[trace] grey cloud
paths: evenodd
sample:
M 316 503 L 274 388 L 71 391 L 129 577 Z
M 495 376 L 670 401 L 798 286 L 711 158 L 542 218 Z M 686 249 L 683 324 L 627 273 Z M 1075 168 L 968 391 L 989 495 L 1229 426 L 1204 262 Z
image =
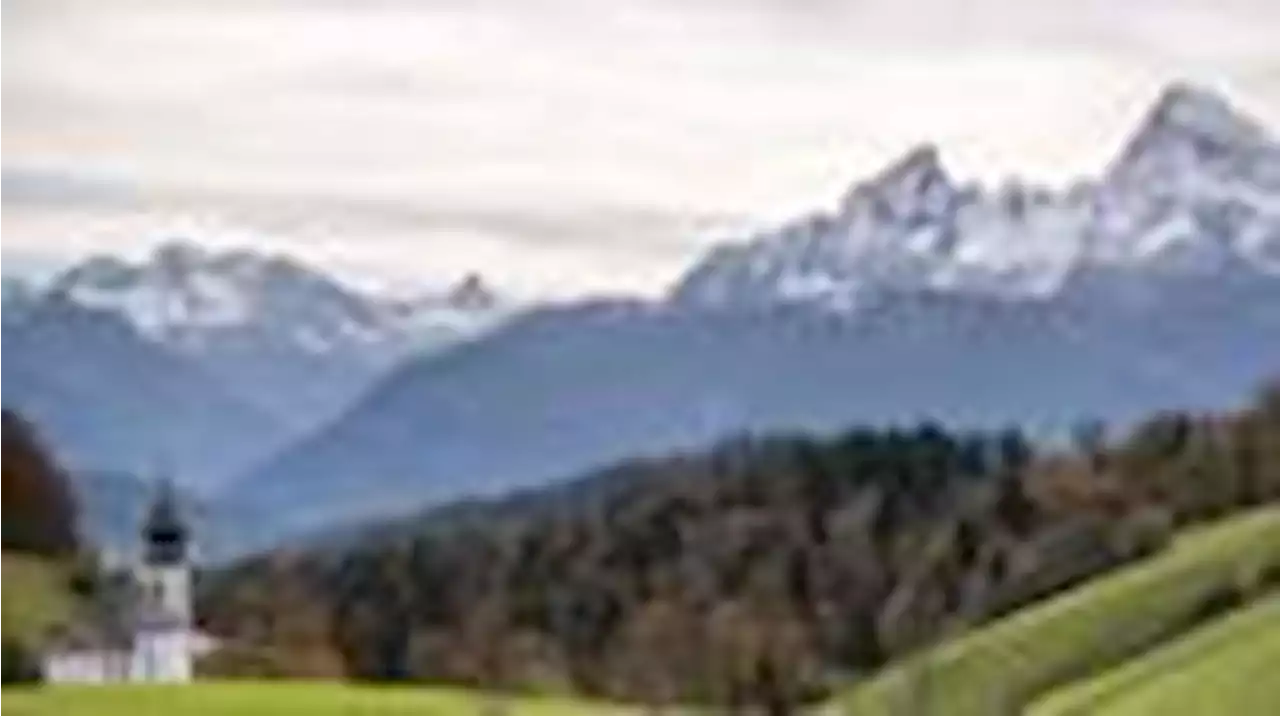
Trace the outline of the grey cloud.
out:
M 358 236 L 367 232 L 480 234 L 493 239 L 523 244 L 525 248 L 571 249 L 666 255 L 686 249 L 693 235 L 744 221 L 743 217 L 642 206 L 605 205 L 528 207 L 513 206 L 496 196 L 470 207 L 426 197 L 417 201 L 331 195 L 237 193 L 202 187 L 136 187 L 122 180 L 109 180 L 71 171 L 6 167 L 3 171 L 3 201 L 7 207 L 42 210 L 180 213 L 186 212 L 221 215 L 274 230 L 290 230 L 321 222 Z
M 5 166 L 0 174 L 0 194 L 6 207 L 82 208 L 98 206 L 116 206 L 136 200 L 135 188 L 125 181 L 58 170 Z
M 715 227 L 741 221 L 741 217 L 705 214 L 700 215 L 641 207 L 581 207 L 570 209 L 534 210 L 498 207 L 493 208 L 411 207 L 401 215 L 412 224 L 430 230 L 469 230 L 526 241 L 542 246 L 582 247 L 631 252 L 664 254 L 685 249 L 691 236 Z
M 330 197 L 275 199 L 256 196 L 223 197 L 220 203 L 232 212 L 242 212 L 245 219 L 287 225 L 304 225 L 319 216 L 326 222 L 355 234 L 368 230 L 400 233 L 483 235 L 492 239 L 520 244 L 523 248 L 625 253 L 666 257 L 686 251 L 694 235 L 742 220 L 736 216 L 679 212 L 653 207 L 625 206 L 569 206 L 538 208 L 504 206 L 500 198 L 485 206 L 461 206 L 435 203 L 428 199 L 419 203 Z

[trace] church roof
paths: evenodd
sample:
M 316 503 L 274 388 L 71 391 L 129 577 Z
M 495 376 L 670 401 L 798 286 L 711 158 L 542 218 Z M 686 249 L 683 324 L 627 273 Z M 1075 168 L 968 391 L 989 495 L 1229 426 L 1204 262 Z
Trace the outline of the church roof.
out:
M 143 528 L 144 535 L 149 539 L 185 539 L 188 533 L 188 527 L 182 516 L 177 493 L 171 481 L 167 479 L 160 482 L 156 497 L 149 510 Z

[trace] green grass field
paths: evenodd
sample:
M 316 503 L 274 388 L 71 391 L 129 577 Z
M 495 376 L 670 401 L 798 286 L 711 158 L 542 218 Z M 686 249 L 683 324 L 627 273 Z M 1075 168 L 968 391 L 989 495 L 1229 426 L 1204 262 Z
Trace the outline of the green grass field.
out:
M 67 569 L 63 566 L 24 554 L 5 552 L 0 558 L 0 579 L 5 587 L 0 592 L 0 631 L 6 638 L 28 643 L 35 641 L 49 628 L 64 621 L 69 617 L 74 605 L 67 587 Z
M 42 687 L 4 690 L 3 711 L 6 716 L 165 716 L 172 714 L 196 716 L 431 716 L 504 714 L 508 716 L 572 716 L 640 714 L 640 709 L 629 709 L 605 703 L 570 698 L 521 696 L 503 700 L 463 689 L 358 686 L 325 682 L 233 682 L 227 681 L 178 686 L 122 686 Z M 496 710 L 495 704 L 505 704 L 504 710 Z
M 1274 671 L 1280 663 L 1280 595 L 1276 595 L 1211 623 L 1167 645 L 1108 672 L 1100 677 L 1062 688 L 1041 699 L 1031 711 L 1032 716 L 1082 716 L 1088 713 L 1109 716 L 1224 714 L 1267 714 L 1280 708 L 1280 682 Z
M 1187 533 L 1177 539 L 1169 549 L 1141 563 L 1096 580 L 1041 605 L 1032 607 L 908 659 L 856 688 L 836 702 L 846 712 L 860 716 L 884 714 L 942 714 L 957 716 L 1018 713 L 1040 696 L 1068 682 L 1097 675 L 1163 641 L 1177 637 L 1208 598 L 1239 579 L 1243 573 L 1280 565 L 1280 507 L 1270 507 Z M 1211 699 L 1222 698 L 1212 681 L 1201 685 Z M 1215 657 L 1202 668 L 1226 670 Z M 1237 659 L 1248 659 L 1251 647 L 1242 647 Z

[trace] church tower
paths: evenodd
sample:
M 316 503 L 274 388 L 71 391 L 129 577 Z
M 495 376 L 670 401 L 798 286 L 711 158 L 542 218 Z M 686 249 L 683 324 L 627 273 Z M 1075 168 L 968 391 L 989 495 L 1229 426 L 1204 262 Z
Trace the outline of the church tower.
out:
M 135 575 L 138 592 L 132 678 L 137 681 L 186 682 L 192 679 L 192 570 L 189 551 L 190 532 L 180 513 L 177 496 L 172 483 L 166 480 L 160 486 L 142 528 L 142 554 Z

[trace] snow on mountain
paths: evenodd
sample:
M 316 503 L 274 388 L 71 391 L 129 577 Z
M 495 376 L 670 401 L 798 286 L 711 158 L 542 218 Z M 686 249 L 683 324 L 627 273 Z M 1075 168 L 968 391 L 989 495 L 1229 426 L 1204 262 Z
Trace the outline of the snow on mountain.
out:
M 306 425 L 339 409 L 379 373 L 409 355 L 438 350 L 487 330 L 505 317 L 511 308 L 476 276 L 468 277 L 454 287 L 407 300 L 361 293 L 291 259 L 240 250 L 215 252 L 183 240 L 163 244 L 142 261 L 130 262 L 114 257 L 93 257 L 65 271 L 52 282 L 46 293 L 61 296 L 85 307 L 112 312 L 124 318 L 143 335 L 201 363 L 229 385 L 293 424 Z
M 1116 160 L 1097 182 L 1081 183 L 1062 193 L 1010 181 L 995 191 L 958 186 L 947 174 L 934 147 L 922 147 L 850 191 L 834 213 L 806 216 L 743 243 L 719 247 L 688 272 L 672 291 L 678 304 L 718 308 L 805 302 L 848 311 L 879 291 L 940 291 L 1017 299 L 1052 297 L 1075 275 L 1097 269 L 1163 276 L 1215 275 L 1228 270 L 1280 273 L 1280 146 L 1254 121 L 1238 115 L 1221 97 L 1181 84 L 1168 87 Z
M 166 343 L 175 342 L 188 350 L 198 350 L 202 343 L 227 330 L 257 327 L 291 339 L 306 352 L 321 352 L 353 344 L 401 346 L 414 343 L 413 328 L 433 324 L 433 313 L 447 314 L 449 325 L 468 326 L 467 319 L 479 320 L 499 311 L 499 300 L 475 274 L 445 292 L 404 301 L 360 294 L 320 273 L 282 257 L 258 255 L 247 251 L 212 253 L 192 243 L 176 241 L 160 245 L 146 261 L 131 264 L 114 257 L 94 257 L 66 271 L 53 282 L 52 291 L 64 294 L 83 306 L 116 311 L 146 335 Z
M 450 338 L 469 337 L 481 334 L 501 321 L 510 312 L 502 298 L 497 295 L 479 275 L 474 273 L 468 275 L 444 292 L 417 296 L 387 303 L 388 311 L 395 325 L 408 334 L 416 337 L 419 343 L 449 342 Z

